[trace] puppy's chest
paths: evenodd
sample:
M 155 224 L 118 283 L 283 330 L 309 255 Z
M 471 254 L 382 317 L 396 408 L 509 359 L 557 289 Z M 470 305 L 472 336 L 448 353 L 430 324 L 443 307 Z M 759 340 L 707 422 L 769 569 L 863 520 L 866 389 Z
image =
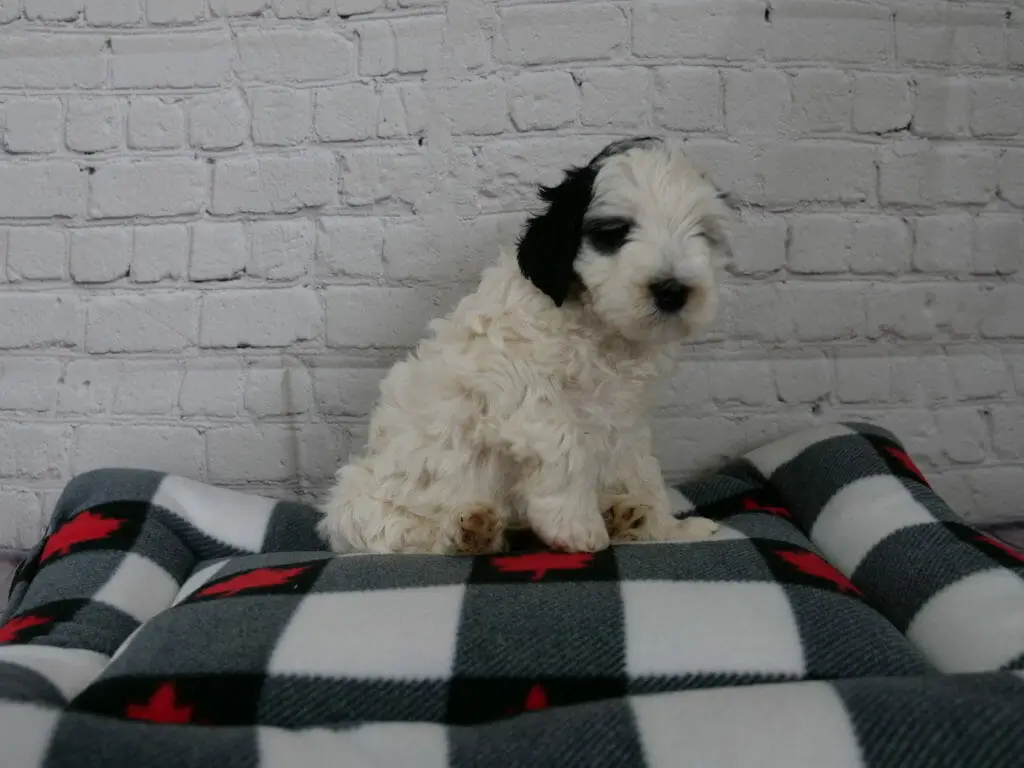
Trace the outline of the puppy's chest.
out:
M 564 382 L 565 401 L 574 414 L 576 423 L 589 433 L 602 433 L 617 432 L 628 428 L 635 420 L 645 395 L 646 387 L 644 383 L 606 370 L 571 372 Z

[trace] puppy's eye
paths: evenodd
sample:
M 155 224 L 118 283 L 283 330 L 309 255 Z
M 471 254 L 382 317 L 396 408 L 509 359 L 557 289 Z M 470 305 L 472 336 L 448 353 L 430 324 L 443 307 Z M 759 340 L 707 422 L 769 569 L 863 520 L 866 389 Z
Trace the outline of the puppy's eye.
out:
M 624 244 L 632 231 L 633 225 L 631 221 L 623 219 L 600 219 L 589 222 L 586 226 L 585 234 L 594 249 L 603 254 L 610 254 L 619 250 Z

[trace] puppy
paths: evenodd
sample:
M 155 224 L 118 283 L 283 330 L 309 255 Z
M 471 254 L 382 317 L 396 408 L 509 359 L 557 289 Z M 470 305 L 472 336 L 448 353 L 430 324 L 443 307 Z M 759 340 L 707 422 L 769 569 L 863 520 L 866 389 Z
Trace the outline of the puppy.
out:
M 367 451 L 339 469 L 318 530 L 334 549 L 384 552 L 474 554 L 502 551 L 508 528 L 529 526 L 551 548 L 589 553 L 623 541 L 694 540 L 710 536 L 718 526 L 705 518 L 675 519 L 652 445 L 648 397 L 651 384 L 670 369 L 682 339 L 708 324 L 716 313 L 716 267 L 730 254 L 724 229 L 727 211 L 716 191 L 676 145 L 647 136 L 611 143 L 585 166 L 568 169 L 559 185 L 539 189 L 546 209 L 528 220 L 515 253 L 505 252 L 484 274 L 476 292 L 463 299 L 449 316 L 430 322 L 431 336 L 386 375 L 370 425 Z

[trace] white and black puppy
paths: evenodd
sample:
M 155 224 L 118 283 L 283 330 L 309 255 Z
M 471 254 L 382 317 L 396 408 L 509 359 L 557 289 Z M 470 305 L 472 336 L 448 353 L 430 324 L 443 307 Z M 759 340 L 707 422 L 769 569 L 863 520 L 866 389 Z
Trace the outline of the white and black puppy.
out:
M 430 322 L 431 336 L 386 375 L 370 425 L 368 448 L 339 470 L 319 528 L 334 550 L 360 549 L 380 552 L 485 553 L 504 549 L 506 528 L 529 526 L 548 546 L 571 551 L 597 551 L 616 541 L 691 540 L 710 536 L 718 526 L 705 518 L 674 519 L 658 461 L 652 454 L 649 386 L 672 366 L 682 339 L 706 325 L 716 313 L 716 268 L 727 256 L 726 211 L 716 190 L 675 144 L 651 137 L 611 143 L 586 166 L 568 169 L 561 184 L 539 190 L 546 209 L 528 220 L 516 253 L 506 252 L 485 272 L 477 291 L 462 300 L 449 316 Z

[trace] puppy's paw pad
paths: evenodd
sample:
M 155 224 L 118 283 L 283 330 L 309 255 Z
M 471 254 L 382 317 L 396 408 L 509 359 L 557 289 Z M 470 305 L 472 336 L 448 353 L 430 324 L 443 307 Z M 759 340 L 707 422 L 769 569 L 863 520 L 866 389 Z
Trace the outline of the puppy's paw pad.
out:
M 624 498 L 612 502 L 602 512 L 606 527 L 612 540 L 631 540 L 635 538 L 646 519 L 653 513 L 650 506 L 634 502 Z
M 505 527 L 503 518 L 493 507 L 482 505 L 467 509 L 460 517 L 460 529 L 456 549 L 459 554 L 488 554 L 501 551 L 505 546 Z
M 720 528 L 719 523 L 707 518 L 696 516 L 692 516 L 680 520 L 674 527 L 672 539 L 679 541 L 693 541 L 705 539 L 714 535 Z

